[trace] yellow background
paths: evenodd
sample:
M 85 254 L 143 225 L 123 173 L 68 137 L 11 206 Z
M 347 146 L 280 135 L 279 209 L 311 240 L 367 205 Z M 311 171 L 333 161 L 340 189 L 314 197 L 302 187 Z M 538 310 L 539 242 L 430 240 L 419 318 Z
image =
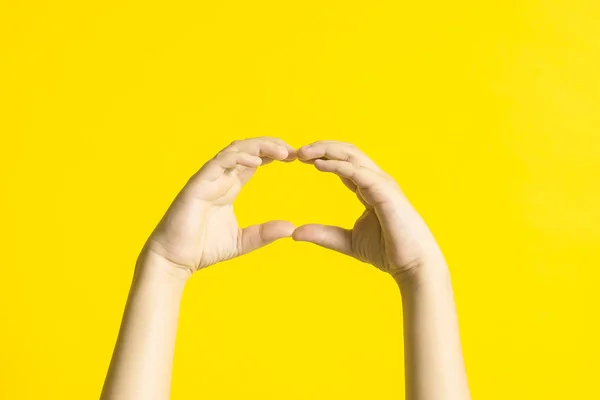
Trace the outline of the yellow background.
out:
M 600 2 L 590 0 L 381 2 L 377 1 L 5 1 L 0 2 L 0 113 L 1 155 L 0 399 L 87 399 L 98 398 L 117 334 L 137 253 L 175 194 L 199 165 L 232 140 L 261 135 L 281 136 L 296 147 L 321 138 L 355 142 L 397 179 L 431 226 L 448 259 L 454 281 L 468 373 L 474 399 L 598 399 L 599 340 L 600 142 Z M 397 399 L 403 396 L 401 308 L 399 293 L 390 277 L 371 267 L 307 244 L 283 241 L 248 256 L 202 271 L 189 282 L 183 300 L 173 377 L 173 399 Z M 318 222 L 351 225 L 361 206 L 335 177 L 317 173 L 311 166 L 272 164 L 259 171 L 235 205 L 242 225 L 283 217 L 297 223 Z

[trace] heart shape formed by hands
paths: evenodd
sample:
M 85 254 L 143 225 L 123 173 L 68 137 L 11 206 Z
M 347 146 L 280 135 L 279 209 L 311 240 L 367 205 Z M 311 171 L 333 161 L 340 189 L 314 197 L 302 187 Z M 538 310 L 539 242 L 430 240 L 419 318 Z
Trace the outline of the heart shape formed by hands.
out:
M 403 194 L 396 181 L 353 144 L 335 141 L 319 141 L 296 149 L 279 138 L 261 137 L 232 142 L 205 164 L 189 181 L 177 196 L 144 246 L 143 256 L 163 258 L 170 265 L 192 273 L 207 266 L 245 254 L 282 238 L 291 237 L 297 241 L 311 242 L 353 257 L 392 274 L 398 280 L 403 281 L 432 258 L 443 257 L 428 227 Z M 260 166 L 276 161 L 291 162 L 296 160 L 313 165 L 318 171 L 337 174 L 344 183 L 366 208 L 351 229 L 311 223 L 297 228 L 289 221 L 272 221 L 243 228 L 239 227 L 233 209 L 233 203 L 240 191 Z

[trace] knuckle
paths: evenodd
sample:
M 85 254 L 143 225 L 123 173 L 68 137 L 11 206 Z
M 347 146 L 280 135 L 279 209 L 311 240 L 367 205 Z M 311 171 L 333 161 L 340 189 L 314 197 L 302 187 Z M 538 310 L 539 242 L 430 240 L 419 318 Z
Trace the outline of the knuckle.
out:
M 227 151 L 225 150 L 218 153 L 215 158 L 218 160 L 224 160 L 229 158 L 238 153 L 239 152 L 233 151 Z
M 233 140 L 229 145 L 225 147 L 222 151 L 231 150 L 233 149 L 234 150 L 238 148 L 240 144 L 240 140 Z
M 359 160 L 357 160 L 355 156 L 346 152 L 344 152 L 340 154 L 340 159 L 344 161 L 348 162 L 357 167 L 360 166 Z

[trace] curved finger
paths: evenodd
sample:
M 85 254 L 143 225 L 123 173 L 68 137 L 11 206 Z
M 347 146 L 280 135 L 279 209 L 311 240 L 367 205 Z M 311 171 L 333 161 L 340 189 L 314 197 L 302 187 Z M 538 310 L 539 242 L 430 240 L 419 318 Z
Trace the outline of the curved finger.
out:
M 340 177 L 340 179 L 345 186 L 353 192 L 357 192 L 357 186 L 351 180 L 346 178 Z M 319 159 L 304 160 L 300 158 L 299 157 L 299 161 L 303 163 L 308 164 L 314 165 L 316 160 L 321 160 Z
M 325 141 L 319 141 L 302 147 L 298 151 L 298 158 L 302 161 L 311 161 L 317 159 L 328 159 L 342 161 L 346 161 L 359 166 L 365 166 L 375 170 L 380 170 L 376 163 L 372 160 L 362 151 L 352 144 L 343 142 Z
M 352 250 L 351 230 L 335 226 L 316 224 L 308 224 L 298 227 L 293 233 L 292 238 L 296 241 L 300 241 L 313 243 L 325 248 L 333 250 L 351 256 L 353 255 Z
M 246 254 L 282 238 L 291 237 L 294 231 L 295 227 L 291 222 L 278 220 L 250 226 L 241 230 L 238 245 L 238 255 Z
M 263 136 L 265 137 L 260 137 L 256 139 L 262 139 L 266 140 L 271 141 L 281 146 L 284 146 L 288 151 L 288 157 L 285 159 L 280 161 L 289 162 L 295 160 L 297 157 L 297 153 L 296 149 L 280 138 L 267 136 Z
M 240 151 L 261 157 L 267 157 L 276 160 L 282 161 L 287 160 L 290 156 L 290 151 L 285 145 L 274 142 L 276 141 L 260 138 L 255 138 L 238 141 L 234 141 L 225 149 L 222 151 Z M 295 151 L 294 153 L 294 157 L 295 159 Z
M 357 166 L 347 161 L 316 159 L 314 165 L 319 171 L 326 172 L 330 172 L 335 174 L 342 178 L 350 180 L 360 189 L 368 189 L 374 185 L 382 183 L 384 178 L 377 172 L 362 166 Z
M 356 185 L 356 193 L 358 198 L 364 206 L 368 208 L 377 207 L 385 203 L 389 203 L 402 198 L 400 189 L 393 179 L 384 174 L 365 167 L 356 166 L 346 161 L 316 159 L 314 165 L 319 171 L 334 173 L 343 179 L 347 179 Z
M 216 179 L 222 175 L 226 171 L 234 168 L 240 166 L 251 168 L 255 168 L 262 165 L 262 158 L 247 153 L 234 151 L 220 153 L 203 166 L 199 173 L 202 177 L 204 179 L 211 181 Z
M 239 165 L 251 168 L 256 168 L 262 164 L 262 160 L 260 157 L 256 156 L 243 152 L 227 152 L 225 153 L 220 153 L 215 159 L 216 163 L 223 169 L 230 169 L 234 168 Z

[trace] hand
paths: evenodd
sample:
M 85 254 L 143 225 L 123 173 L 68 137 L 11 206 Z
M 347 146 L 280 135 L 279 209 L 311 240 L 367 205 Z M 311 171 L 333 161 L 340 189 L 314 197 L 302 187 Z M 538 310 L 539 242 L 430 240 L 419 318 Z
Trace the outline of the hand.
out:
M 444 264 L 443 257 L 436 242 L 424 221 L 407 200 L 395 180 L 383 171 L 367 156 L 352 144 L 334 141 L 319 141 L 303 147 L 298 150 L 299 161 L 312 164 L 320 171 L 337 174 L 348 188 L 353 191 L 366 208 L 352 229 L 316 224 L 309 224 L 298 227 L 293 234 L 294 240 L 310 242 L 349 255 L 389 273 L 400 283 L 422 274 L 429 264 Z
M 292 236 L 295 227 L 292 223 L 285 221 L 273 221 L 240 229 L 233 211 L 233 203 L 241 189 L 255 173 L 257 167 L 267 164 L 275 160 L 288 162 L 296 159 L 296 151 L 282 140 L 274 138 L 263 137 L 233 142 L 205 164 L 188 182 L 176 198 L 146 243 L 143 253 L 157 255 L 177 267 L 186 269 L 191 273 L 207 266 L 245 254 L 268 244 L 278 239 Z

